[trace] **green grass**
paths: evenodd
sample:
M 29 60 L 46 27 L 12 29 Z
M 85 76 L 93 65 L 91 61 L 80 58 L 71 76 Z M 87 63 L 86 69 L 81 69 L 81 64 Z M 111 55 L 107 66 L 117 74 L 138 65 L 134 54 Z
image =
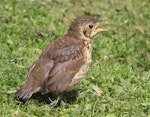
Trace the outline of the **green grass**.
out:
M 79 1 L 71 0 L 10 0 L 12 1 L 4 0 L 0 4 L 0 117 L 49 117 L 53 116 L 56 117 L 150 117 L 150 32 L 149 34 L 150 28 L 150 0 L 111 0 L 77 0 Z M 32 99 L 24 103 L 14 99 L 14 94 L 16 90 L 22 86 L 29 70 L 32 64 L 38 57 L 46 45 L 66 33 L 69 25 L 73 18 L 82 14 L 97 17 L 106 17 L 109 19 L 100 26 L 103 28 L 109 29 L 109 31 L 98 35 L 92 38 L 93 42 L 93 62 L 85 79 L 78 88 L 78 95 L 76 100 L 70 103 L 69 102 L 66 107 L 59 106 L 54 108 L 54 103 L 47 104 L 34 99 Z M 104 91 L 104 96 L 99 96 L 93 89 L 93 85 L 96 85 Z M 42 38 L 37 37 L 35 30 L 46 30 L 52 33 L 43 33 L 44 37 Z

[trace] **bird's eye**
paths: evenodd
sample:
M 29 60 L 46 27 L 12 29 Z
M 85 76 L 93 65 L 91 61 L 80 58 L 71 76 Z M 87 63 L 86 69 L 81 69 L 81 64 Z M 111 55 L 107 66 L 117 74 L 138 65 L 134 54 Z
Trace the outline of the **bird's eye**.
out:
M 90 23 L 89 28 L 92 29 L 93 27 L 92 23 L 91 25 Z

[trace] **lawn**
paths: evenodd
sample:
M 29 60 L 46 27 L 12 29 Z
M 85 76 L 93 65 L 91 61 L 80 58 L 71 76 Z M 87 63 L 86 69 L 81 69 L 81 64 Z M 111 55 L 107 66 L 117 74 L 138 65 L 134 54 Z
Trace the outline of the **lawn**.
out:
M 101 0 L 24 0 L 2 0 L 0 4 L 0 116 L 3 117 L 150 117 L 150 31 L 150 1 L 148 0 Z M 106 17 L 109 19 L 100 26 L 109 30 L 109 31 L 97 35 L 92 38 L 93 44 L 93 61 L 89 71 L 82 83 L 77 89 L 77 96 L 72 98 L 70 102 L 66 103 L 66 107 L 60 106 L 56 106 L 56 100 L 50 103 L 50 99 L 48 96 L 48 102 L 34 98 L 24 103 L 14 98 L 14 92 L 23 85 L 29 70 L 33 63 L 39 56 L 43 49 L 46 45 L 59 37 L 63 36 L 66 33 L 71 22 L 74 18 L 81 15 L 88 15 L 99 18 Z M 102 97 L 94 91 L 93 85 L 97 86 L 103 90 L 104 94 Z M 70 96 L 76 95 L 73 92 Z

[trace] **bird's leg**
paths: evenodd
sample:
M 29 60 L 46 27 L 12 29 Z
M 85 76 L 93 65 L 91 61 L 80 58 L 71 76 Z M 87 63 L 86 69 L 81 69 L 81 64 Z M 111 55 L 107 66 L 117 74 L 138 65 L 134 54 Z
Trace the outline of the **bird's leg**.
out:
M 60 105 L 65 106 L 66 106 L 66 104 L 64 100 L 59 96 L 58 96 L 60 104 Z
M 66 104 L 64 100 L 63 99 L 62 95 L 60 94 L 55 93 L 54 95 L 53 93 L 53 95 L 56 100 L 54 101 L 56 105 L 59 104 L 63 106 L 66 106 Z

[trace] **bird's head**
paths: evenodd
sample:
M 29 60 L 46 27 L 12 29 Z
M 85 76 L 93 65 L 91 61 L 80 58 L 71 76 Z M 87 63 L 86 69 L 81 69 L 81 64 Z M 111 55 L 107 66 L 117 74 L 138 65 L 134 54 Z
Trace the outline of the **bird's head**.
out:
M 71 33 L 77 37 L 77 38 L 82 39 L 88 39 L 93 36 L 100 32 L 107 31 L 106 29 L 98 28 L 98 25 L 104 20 L 106 20 L 106 18 L 100 18 L 102 19 L 95 18 L 88 16 L 82 16 L 78 17 L 74 20 L 70 26 L 69 31 L 67 32 Z

